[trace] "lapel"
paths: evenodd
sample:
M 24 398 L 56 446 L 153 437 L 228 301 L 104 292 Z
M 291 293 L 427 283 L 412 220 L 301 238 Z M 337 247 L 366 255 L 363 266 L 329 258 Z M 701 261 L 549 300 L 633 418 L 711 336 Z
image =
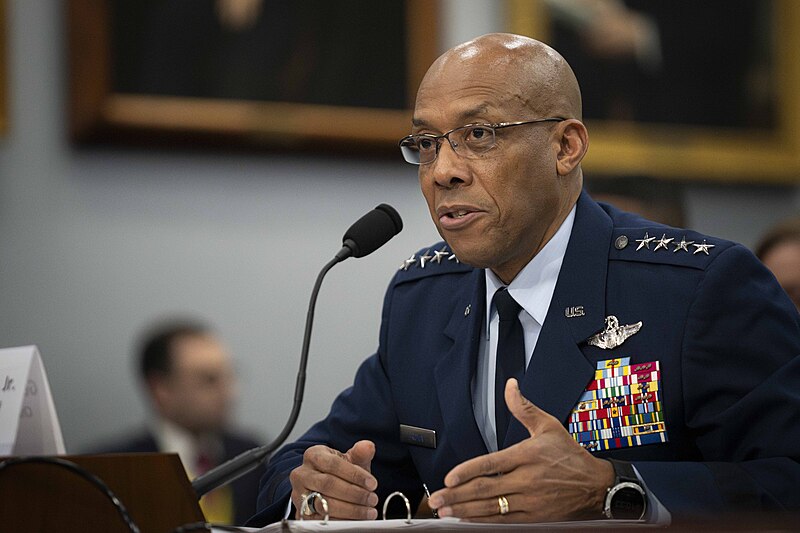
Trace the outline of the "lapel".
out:
M 563 423 L 593 375 L 594 365 L 586 359 L 579 347 L 587 338 L 601 330 L 604 326 L 606 277 L 609 251 L 613 227 L 611 218 L 583 191 L 577 204 L 575 221 L 551 303 L 528 368 L 520 386 L 523 395 Z M 517 442 L 530 435 L 518 420 L 512 419 L 506 437 L 506 445 Z M 583 305 L 584 316 L 567 318 L 565 309 Z
M 478 345 L 483 322 L 485 299 L 485 276 L 482 269 L 474 269 L 464 284 L 472 289 L 465 290 L 453 309 L 451 317 L 443 333 L 453 341 L 451 348 L 435 368 L 436 389 L 448 438 L 452 440 L 454 449 L 459 457 L 459 462 L 488 453 L 485 444 L 475 421 L 472 402 L 471 383 L 476 367 Z M 469 315 L 464 316 L 467 305 L 472 306 Z

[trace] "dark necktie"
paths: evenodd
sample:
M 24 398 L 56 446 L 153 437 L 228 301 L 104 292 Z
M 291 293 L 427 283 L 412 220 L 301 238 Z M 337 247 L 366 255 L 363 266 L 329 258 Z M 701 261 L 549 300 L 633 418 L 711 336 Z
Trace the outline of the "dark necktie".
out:
M 493 301 L 499 315 L 499 321 L 495 381 L 495 415 L 498 450 L 502 449 L 510 417 L 504 396 L 505 385 L 507 380 L 512 377 L 520 381 L 525 372 L 525 358 L 524 337 L 522 325 L 519 319 L 520 306 L 503 286 L 496 292 Z

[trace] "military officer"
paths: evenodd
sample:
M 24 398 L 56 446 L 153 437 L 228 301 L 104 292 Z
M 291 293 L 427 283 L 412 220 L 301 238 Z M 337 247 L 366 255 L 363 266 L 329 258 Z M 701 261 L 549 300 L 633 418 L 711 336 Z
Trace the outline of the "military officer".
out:
M 490 34 L 450 49 L 432 65 L 419 87 L 410 135 L 399 142 L 405 159 L 418 166 L 420 186 L 442 242 L 423 248 L 404 261 L 386 292 L 378 350 L 360 366 L 353 385 L 336 399 L 328 416 L 274 456 L 263 479 L 255 524 L 281 519 L 289 506 L 307 518 L 374 519 L 389 493 L 400 490 L 416 505 L 424 498 L 423 485 L 433 491 L 427 502 L 440 516 L 490 522 L 532 522 L 595 518 L 639 518 L 662 523 L 735 511 L 783 511 L 800 509 L 798 452 L 800 403 L 800 317 L 768 272 L 743 246 L 690 231 L 659 225 L 594 201 L 583 191 L 581 162 L 589 146 L 578 84 L 565 59 L 544 43 L 512 34 Z

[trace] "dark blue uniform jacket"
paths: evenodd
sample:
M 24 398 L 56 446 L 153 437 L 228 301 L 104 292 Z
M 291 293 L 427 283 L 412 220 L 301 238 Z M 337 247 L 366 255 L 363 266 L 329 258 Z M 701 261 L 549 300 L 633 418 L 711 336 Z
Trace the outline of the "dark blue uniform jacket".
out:
M 659 390 L 667 441 L 591 453 L 633 462 L 649 488 L 671 512 L 673 519 L 730 511 L 800 510 L 800 316 L 768 270 L 743 246 L 687 230 L 663 226 L 597 203 L 584 192 L 578 201 L 575 222 L 548 314 L 521 386 L 524 396 L 566 424 L 583 391 L 593 379 L 597 361 L 629 357 L 631 363 L 659 361 Z M 372 467 L 381 500 L 398 489 L 416 504 L 421 500 L 423 481 L 433 491 L 442 487 L 445 474 L 460 462 L 488 452 L 474 419 L 471 389 L 481 329 L 485 319 L 485 272 L 450 259 L 421 263 L 419 258 L 447 248 L 443 242 L 415 253 L 416 262 L 396 273 L 385 295 L 378 351 L 361 364 L 352 387 L 340 394 L 327 417 L 273 457 L 262 480 L 257 513 L 250 524 L 263 524 L 282 519 L 291 490 L 288 473 L 302 463 L 303 450 L 319 442 L 344 452 L 360 439 L 374 440 L 377 452 Z M 603 329 L 608 315 L 617 316 L 620 326 L 642 322 L 641 330 L 614 349 L 600 349 L 586 340 Z M 399 430 L 401 423 L 436 431 L 436 448 L 402 443 Z M 507 445 L 529 437 L 522 424 L 512 419 L 505 441 Z

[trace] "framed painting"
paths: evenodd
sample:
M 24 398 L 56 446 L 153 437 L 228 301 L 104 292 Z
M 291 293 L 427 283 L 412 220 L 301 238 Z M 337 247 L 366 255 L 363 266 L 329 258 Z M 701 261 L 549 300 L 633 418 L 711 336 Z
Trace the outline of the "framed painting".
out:
M 116 141 L 173 145 L 207 143 L 299 149 L 349 148 L 361 151 L 396 150 L 395 142 L 410 130 L 410 110 L 418 83 L 438 51 L 438 5 L 437 1 L 407 0 L 396 2 L 257 0 L 68 0 L 69 70 L 69 123 L 71 140 L 79 143 Z
M 790 0 L 721 0 L 653 2 L 649 0 L 617 2 L 569 0 L 508 0 L 508 26 L 511 31 L 539 38 L 559 49 L 576 72 L 584 96 L 584 118 L 590 133 L 590 149 L 584 164 L 588 171 L 610 175 L 645 175 L 678 179 L 715 179 L 728 181 L 790 183 L 800 180 L 800 3 Z

